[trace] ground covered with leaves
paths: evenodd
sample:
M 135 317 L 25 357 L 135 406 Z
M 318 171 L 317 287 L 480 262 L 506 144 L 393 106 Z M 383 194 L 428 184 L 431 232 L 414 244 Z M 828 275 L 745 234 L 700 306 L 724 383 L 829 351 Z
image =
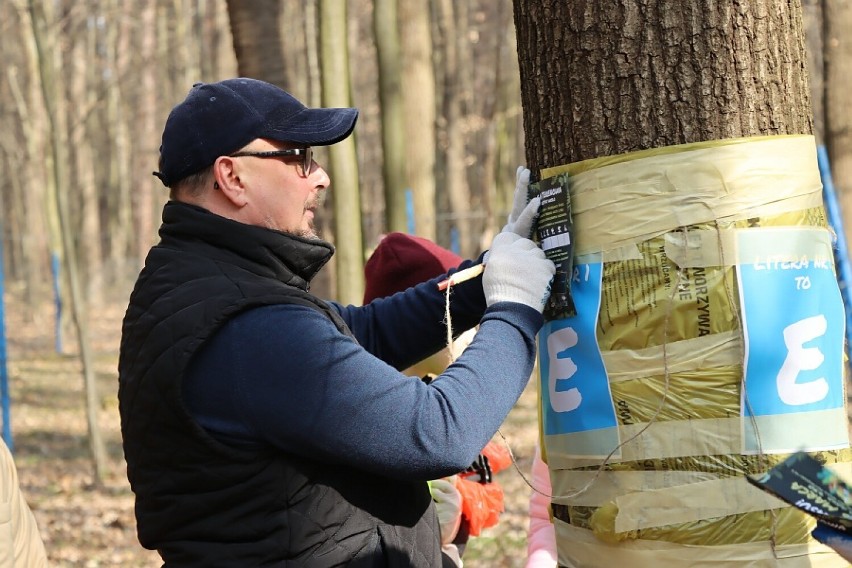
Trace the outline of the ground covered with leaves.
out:
M 109 467 L 101 488 L 94 485 L 94 469 L 89 451 L 82 367 L 71 342 L 63 342 L 62 350 L 71 354 L 58 354 L 56 348 L 55 313 L 51 305 L 37 311 L 21 309 L 22 304 L 7 297 L 5 315 L 14 453 L 22 488 L 35 515 L 52 566 L 109 567 L 152 567 L 161 565 L 158 555 L 142 548 L 136 538 L 132 496 L 126 478 L 121 449 L 117 400 L 117 350 L 124 305 L 102 307 L 89 323 L 95 353 L 100 405 L 99 423 L 109 454 Z M 494 440 L 501 444 L 509 444 L 518 465 L 498 473 L 495 477 L 505 490 L 505 510 L 498 525 L 471 540 L 464 555 L 466 568 L 523 566 L 526 546 L 527 506 L 530 489 L 527 484 L 536 438 L 535 385 L 531 383 Z

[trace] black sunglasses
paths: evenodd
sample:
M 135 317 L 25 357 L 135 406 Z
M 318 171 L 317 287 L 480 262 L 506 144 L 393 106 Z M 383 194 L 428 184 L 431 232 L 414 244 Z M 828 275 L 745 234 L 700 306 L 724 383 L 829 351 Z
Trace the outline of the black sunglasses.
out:
M 229 156 L 234 157 L 247 157 L 270 158 L 296 156 L 302 156 L 301 162 L 302 176 L 307 177 L 310 173 L 313 164 L 312 147 L 304 147 L 306 148 L 289 149 L 254 152 L 237 152 Z

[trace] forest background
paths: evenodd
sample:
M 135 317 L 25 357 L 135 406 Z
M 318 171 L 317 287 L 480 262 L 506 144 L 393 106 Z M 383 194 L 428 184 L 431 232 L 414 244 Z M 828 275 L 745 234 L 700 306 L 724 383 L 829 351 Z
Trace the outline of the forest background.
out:
M 117 429 L 115 358 L 121 316 L 132 284 L 155 237 L 167 191 L 153 175 L 162 125 L 171 107 L 183 98 L 193 83 L 243 75 L 275 82 L 312 106 L 356 106 L 362 111 L 354 137 L 340 148 L 319 153 L 318 160 L 329 167 L 333 182 L 329 202 L 317 220 L 323 235 L 337 246 L 338 254 L 313 287 L 320 296 L 358 304 L 363 290 L 363 263 L 383 232 L 398 230 L 426 236 L 469 257 L 478 254 L 504 222 L 514 187 L 514 168 L 526 161 L 518 55 L 510 0 L 251 0 L 151 0 L 10 0 L 1 3 L 0 160 L 7 174 L 0 182 L 0 229 L 11 401 L 4 414 L 4 433 L 12 437 L 24 488 L 30 498 L 53 561 L 58 565 L 154 565 L 156 559 L 137 545 Z M 852 19 L 848 2 L 803 1 L 815 135 L 828 149 L 848 234 L 852 207 L 852 149 L 846 101 L 851 49 L 844 35 Z M 501 474 L 508 491 L 506 522 L 470 547 L 467 566 L 517 566 L 523 556 L 527 485 L 517 470 Z M 536 433 L 535 393 L 529 388 L 503 429 L 524 475 L 528 472 Z

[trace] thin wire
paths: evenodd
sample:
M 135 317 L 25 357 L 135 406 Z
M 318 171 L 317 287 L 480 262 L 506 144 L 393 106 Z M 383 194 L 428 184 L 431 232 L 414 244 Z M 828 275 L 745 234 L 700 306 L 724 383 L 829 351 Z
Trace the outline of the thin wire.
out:
M 744 366 L 740 387 L 744 403 L 749 413 L 749 417 L 758 447 L 758 463 L 763 470 L 768 467 L 767 457 L 764 451 L 759 427 L 749 399 L 746 387 L 745 367 Z M 725 292 L 740 334 L 741 345 L 745 346 L 745 331 L 736 300 L 731 287 L 726 276 L 723 271 L 722 276 Z M 769 543 L 774 557 L 778 558 L 776 547 L 778 516 L 776 509 L 768 509 L 771 521 Z M 717 234 L 718 251 L 720 260 L 719 264 L 722 269 L 727 265 L 724 248 L 722 244 L 721 231 L 718 219 L 714 223 Z
M 522 471 L 508 441 L 500 429 L 496 430 L 502 439 L 510 456 L 513 465 L 518 474 L 530 489 L 549 499 L 556 497 L 564 499 L 571 499 L 585 493 L 593 484 L 605 469 L 613 455 L 625 445 L 642 435 L 658 418 L 665 406 L 670 386 L 670 375 L 668 367 L 667 347 L 669 322 L 676 292 L 680 282 L 680 271 L 676 271 L 676 278 L 667 307 L 664 320 L 663 340 L 664 390 L 659 404 L 648 422 L 637 432 L 617 445 L 604 459 L 598 468 L 594 476 L 579 490 L 575 492 L 557 496 L 547 493 L 536 487 L 532 483 Z M 451 286 L 450 284 L 447 288 L 445 315 L 448 333 L 448 346 L 450 350 L 450 362 L 456 360 L 452 351 L 452 327 L 449 306 L 449 294 Z

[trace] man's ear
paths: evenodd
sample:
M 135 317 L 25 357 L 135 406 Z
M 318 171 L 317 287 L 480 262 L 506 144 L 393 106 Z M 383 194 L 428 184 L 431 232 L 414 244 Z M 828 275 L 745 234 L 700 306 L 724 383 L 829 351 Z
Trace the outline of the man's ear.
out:
M 221 193 L 223 197 L 232 203 L 235 207 L 243 207 L 247 202 L 245 191 L 245 187 L 240 179 L 238 169 L 239 168 L 238 161 L 229 156 L 221 156 L 214 162 L 213 169 L 213 173 L 215 182 L 219 187 L 215 190 Z

